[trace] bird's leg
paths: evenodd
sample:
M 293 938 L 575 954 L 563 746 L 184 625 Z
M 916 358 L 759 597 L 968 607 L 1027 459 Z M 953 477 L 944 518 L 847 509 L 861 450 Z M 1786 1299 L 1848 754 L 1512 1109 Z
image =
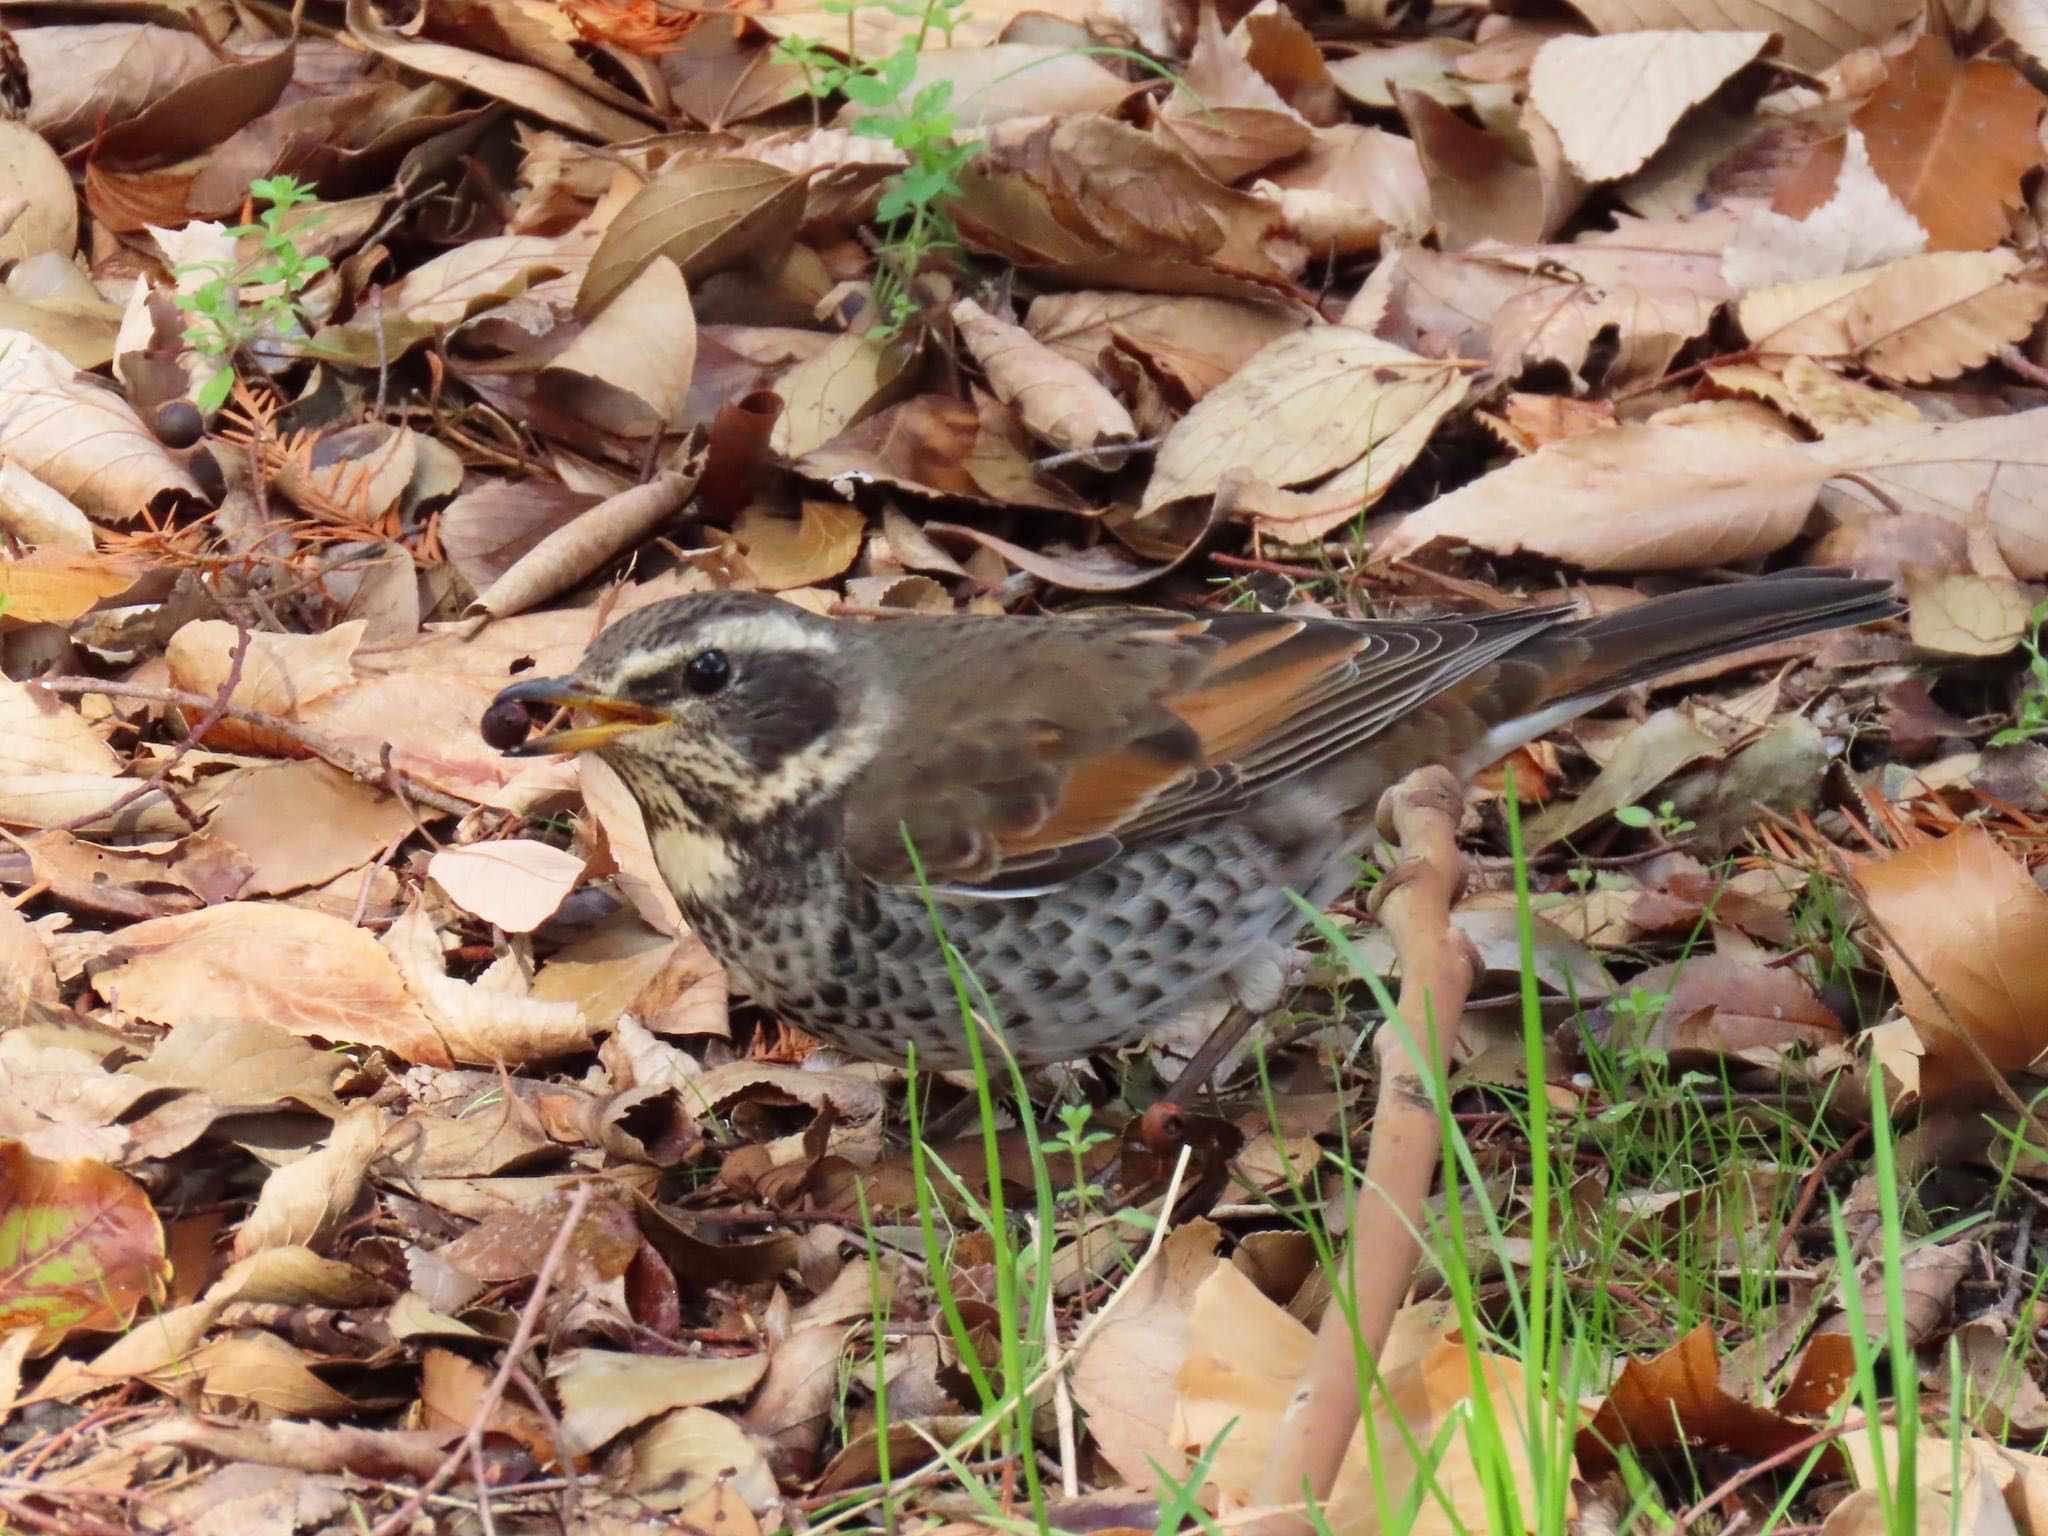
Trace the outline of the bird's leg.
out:
M 1234 1004 L 1210 1032 L 1186 1066 L 1159 1097 L 1159 1102 L 1185 1105 L 1202 1090 L 1249 1030 L 1264 1017 L 1264 1010 L 1255 1010 L 1242 1004 Z

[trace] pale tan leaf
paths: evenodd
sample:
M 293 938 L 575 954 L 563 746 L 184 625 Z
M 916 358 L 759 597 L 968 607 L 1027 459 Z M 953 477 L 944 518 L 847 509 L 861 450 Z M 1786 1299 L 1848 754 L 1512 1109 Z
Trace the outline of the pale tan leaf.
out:
M 758 1441 L 728 1415 L 703 1407 L 686 1407 L 668 1413 L 632 1441 L 627 1485 L 637 1503 L 654 1510 L 682 1510 L 677 1525 L 689 1529 L 717 1530 L 721 1536 L 758 1536 L 760 1526 L 751 1516 L 780 1507 L 776 1478 Z M 825 1370 L 836 1381 L 842 1330 L 832 1331 L 832 1361 Z M 783 1345 L 778 1345 L 775 1359 L 780 1360 Z
M 1920 1070 L 1922 1093 L 1932 1102 L 1963 1086 L 1983 1083 L 1979 1054 L 1998 1072 L 2038 1068 L 2048 1047 L 2048 970 L 2037 962 L 2048 942 L 2048 896 L 1985 828 L 1967 825 L 1938 840 L 1929 840 L 1859 867 L 1856 872 L 1905 1012 L 1926 1047 Z
M 1538 282 L 1502 305 L 1495 316 L 1493 366 L 1503 377 L 1515 377 L 1533 362 L 1554 361 L 1577 374 L 1603 332 L 1613 332 L 1616 350 L 1600 379 L 1608 390 L 1661 378 L 1678 351 L 1706 330 L 1719 306 L 1718 296 L 1688 287 L 1597 284 L 1585 282 Z
M 1926 575 L 1909 568 L 1906 581 L 1909 633 L 1915 645 L 1947 655 L 1990 656 L 2010 652 L 2028 630 L 2032 606 L 2025 592 L 2014 582 L 1964 573 Z
M 1300 308 L 1221 298 L 1093 291 L 1041 295 L 1032 301 L 1024 326 L 1038 339 L 1084 367 L 1097 368 L 1103 350 L 1115 347 L 1131 352 L 1170 379 L 1192 401 L 1198 401 L 1279 336 L 1304 329 L 1311 320 Z
M 663 1356 L 594 1349 L 557 1350 L 548 1361 L 548 1374 L 562 1403 L 563 1430 L 571 1447 L 580 1453 L 599 1449 L 628 1428 L 671 1410 L 739 1399 L 749 1394 L 765 1374 L 769 1358 L 767 1350 L 736 1356 Z
M 504 235 L 465 242 L 413 269 L 382 295 L 382 308 L 393 317 L 432 327 L 450 327 L 547 279 L 574 275 L 586 269 L 591 258 L 586 251 L 553 237 Z
M 127 521 L 168 490 L 199 496 L 198 485 L 143 426 L 124 397 L 102 386 L 81 381 L 72 363 L 40 341 L 21 332 L 0 332 L 0 453 L 100 521 Z
M 190 830 L 189 824 L 166 796 L 157 790 L 126 806 L 110 822 L 105 814 L 137 788 L 135 781 L 95 774 L 63 772 L 19 772 L 0 775 L 0 825 L 41 829 L 63 827 L 77 822 L 82 830 L 98 834 L 117 832 L 125 837 L 180 835 Z
M 1873 268 L 1923 252 L 1927 243 L 1927 232 L 1872 169 L 1863 133 L 1851 130 L 1839 179 L 1829 201 L 1797 220 L 1761 206 L 1744 210 L 1736 235 L 1723 252 L 1722 273 L 1731 291 L 1739 295 L 1776 285 L 1837 276 L 1850 271 Z
M 642 403 L 651 418 L 643 431 L 624 435 L 651 436 L 682 423 L 697 351 L 697 329 L 688 285 L 676 263 L 665 255 L 656 257 L 592 319 L 572 343 L 549 361 L 543 379 L 563 373 L 593 379 Z
M 1847 53 L 1882 43 L 1907 24 L 1922 18 L 1924 0 L 1859 0 L 1853 5 L 1834 0 L 1571 0 L 1573 7 L 1601 33 L 1623 33 L 1643 29 L 1713 30 L 1735 28 L 1778 35 L 1786 61 L 1809 72 L 1822 70 Z
M 364 1176 L 380 1145 L 385 1128 L 382 1110 L 372 1104 L 360 1104 L 344 1112 L 335 1122 L 327 1141 L 318 1149 L 272 1172 L 264 1183 L 254 1210 L 236 1234 L 232 1257 L 239 1262 L 259 1253 L 288 1246 L 314 1246 L 330 1235 L 337 1224 L 349 1217 L 361 1192 Z
M 617 868 L 614 883 L 651 927 L 664 934 L 680 934 L 685 926 L 675 898 L 658 870 L 639 806 L 613 769 L 595 754 L 587 753 L 578 756 L 577 769 L 584 802 L 604 832 L 605 844 Z
M 1878 425 L 1919 422 L 1922 414 L 1903 397 L 1835 371 L 1806 356 L 1794 356 L 1775 369 L 1762 364 L 1735 364 L 1708 369 L 1708 376 L 1718 387 L 1758 395 L 1824 437 L 1836 436 Z
M 236 776 L 222 793 L 206 826 L 209 834 L 241 850 L 253 871 L 239 895 L 270 895 L 318 885 L 350 870 L 360 869 L 415 824 L 404 805 L 393 796 L 316 760 L 301 760 L 248 771 Z
M 356 680 L 352 659 L 366 626 L 363 621 L 351 621 L 316 635 L 252 632 L 233 697 L 236 707 L 289 718 L 301 715 L 308 705 Z M 227 678 L 237 644 L 237 628 L 223 620 L 193 620 L 174 633 L 165 652 L 175 686 L 208 696 L 216 694 Z M 244 747 L 296 754 L 303 751 L 271 731 L 222 719 L 209 738 L 217 750 Z
M 70 256 L 78 242 L 77 199 L 63 162 L 43 137 L 21 122 L 0 118 L 0 186 L 17 202 L 10 225 L 0 231 L 0 260 L 14 261 L 47 252 Z
M 717 271 L 748 261 L 768 265 L 787 247 L 803 214 L 803 180 L 760 160 L 732 157 L 674 163 L 639 191 L 611 220 L 576 297 L 576 310 L 583 316 L 593 315 L 636 278 L 655 256 L 668 256 L 689 282 L 697 282 Z
M 1193 1339 L 1193 1309 L 1202 1283 L 1222 1265 L 1216 1251 L 1221 1235 L 1212 1223 L 1200 1219 L 1176 1227 L 1165 1240 L 1150 1270 L 1133 1283 L 1072 1364 L 1074 1399 L 1087 1415 L 1092 1439 L 1131 1490 L 1142 1493 L 1156 1486 L 1161 1475 L 1178 1478 L 1187 1464 L 1185 1449 L 1173 1443 L 1175 1375 Z
M 1595 569 L 1689 569 L 1744 562 L 1785 546 L 1799 534 L 1828 471 L 1792 444 L 1702 427 L 1627 425 L 1555 441 L 1453 492 L 1405 519 L 1376 552 L 1380 559 L 1403 558 L 1438 540 L 1460 540 L 1502 555 L 1522 551 Z
M 1140 87 L 1114 74 L 1098 60 L 1065 45 L 1027 42 L 998 42 L 979 48 L 926 48 L 917 54 L 917 67 L 904 94 L 908 97 L 943 81 L 951 85 L 953 109 L 962 128 L 976 129 L 1011 118 L 1113 111 Z M 851 123 L 873 113 L 849 102 L 838 120 Z
M 1240 471 L 1274 487 L 1286 488 L 1322 479 L 1376 455 L 1375 447 L 1415 421 L 1438 421 L 1465 393 L 1464 373 L 1454 365 L 1421 357 L 1359 331 L 1328 325 L 1281 337 L 1268 345 L 1227 382 L 1209 394 L 1176 425 L 1161 448 L 1141 504 L 1141 516 L 1182 498 L 1214 493 L 1229 472 Z M 1375 489 L 1383 490 L 1392 477 L 1369 465 Z
M 2048 5 L 2041 0 L 1989 0 L 1989 14 L 2010 41 L 2037 65 L 2048 63 Z
M 435 1030 L 451 1060 L 467 1064 L 519 1066 L 578 1053 L 590 1049 L 592 1030 L 576 1001 L 537 998 L 515 955 L 503 955 L 472 982 L 446 974 L 441 939 L 421 906 L 415 905 L 390 925 L 381 951 Z
M 514 838 L 438 850 L 427 863 L 427 874 L 463 909 L 506 932 L 529 933 L 554 913 L 584 874 L 584 860 L 566 850 L 536 840 Z
M 1664 709 L 1631 728 L 1593 782 L 1577 798 L 1546 807 L 1528 826 L 1529 845 L 1535 849 L 1571 837 L 1623 807 L 1638 804 L 1679 771 L 1691 764 L 1722 755 L 1726 745 L 1700 725 L 1688 710 Z
M 773 451 L 789 460 L 799 459 L 824 445 L 885 403 L 898 382 L 906 377 L 918 349 L 900 340 L 880 341 L 869 335 L 848 332 L 836 337 L 824 351 L 794 366 L 776 382 L 785 407 L 772 428 L 770 441 Z
M 500 617 L 521 613 L 583 581 L 610 560 L 646 540 L 684 508 L 697 487 L 697 465 L 680 472 L 664 470 L 652 480 L 612 496 L 546 536 L 473 600 L 468 611 Z
M 1087 370 L 1043 346 L 1023 328 L 990 315 L 971 299 L 962 298 L 953 305 L 952 318 L 963 342 L 981 366 L 998 398 L 1016 409 L 1026 428 L 1041 440 L 1062 451 L 1085 453 L 1134 441 L 1138 431 L 1127 409 Z M 1099 468 L 1113 461 L 1094 460 Z
M 73 707 L 56 695 L 0 677 L 0 773 L 39 772 L 112 775 L 120 770 L 120 759 Z
M 236 902 L 130 925 L 89 969 L 96 989 L 120 1012 L 176 1027 L 226 1018 L 269 1023 L 301 1036 L 385 1048 L 402 1059 L 436 1067 L 453 1065 L 447 1049 L 402 985 L 397 969 L 371 934 L 334 917 L 279 904 Z
M 0 1035 L 27 1023 L 33 1005 L 57 1006 L 61 996 L 45 945 L 35 929 L 11 906 L 0 902 Z
M 832 502 L 805 500 L 799 516 L 791 519 L 758 506 L 747 507 L 736 523 L 733 535 L 743 554 L 748 572 L 763 590 L 780 591 L 816 585 L 844 573 L 858 554 L 866 520 L 858 508 Z
M 1857 360 L 1882 378 L 1909 383 L 1950 378 L 1987 360 L 2004 346 L 2024 338 L 2048 307 L 2048 281 L 2024 266 L 2016 251 L 1933 251 L 1870 270 L 1758 290 L 1742 300 L 1738 313 L 1743 329 L 1760 351 Z
M 1837 478 L 1826 494 L 1884 514 L 1933 515 L 1970 530 L 1981 517 L 1989 521 L 1999 552 L 2015 575 L 2026 581 L 2048 576 L 2048 408 L 1957 422 L 1887 425 L 1829 438 L 1805 449 Z
M 1428 181 L 1413 140 L 1380 129 L 1347 124 L 1318 130 L 1303 154 L 1255 185 L 1255 192 L 1277 199 L 1290 229 L 1319 253 L 1349 254 L 1377 248 L 1388 233 L 1418 240 L 1429 232 L 1434 218 Z
M 89 555 L 95 547 L 94 531 L 85 515 L 74 503 L 10 459 L 0 464 L 0 529 L 29 546 L 45 546 Z
M 1638 169 L 1661 147 L 1686 111 L 1712 94 L 1738 70 L 1759 56 L 1772 39 L 1767 31 L 1634 31 L 1594 38 L 1566 35 L 1553 38 L 1538 50 L 1530 72 L 1530 101 L 1556 131 L 1573 168 L 1589 182 L 1613 181 Z

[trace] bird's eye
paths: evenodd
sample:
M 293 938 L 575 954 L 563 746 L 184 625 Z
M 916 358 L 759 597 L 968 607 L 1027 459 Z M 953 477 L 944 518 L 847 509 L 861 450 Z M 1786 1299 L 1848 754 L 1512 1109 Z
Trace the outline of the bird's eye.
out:
M 730 680 L 732 669 L 728 658 L 721 650 L 707 649 L 691 657 L 684 667 L 683 677 L 686 686 L 691 692 L 701 696 L 708 696 L 721 690 Z

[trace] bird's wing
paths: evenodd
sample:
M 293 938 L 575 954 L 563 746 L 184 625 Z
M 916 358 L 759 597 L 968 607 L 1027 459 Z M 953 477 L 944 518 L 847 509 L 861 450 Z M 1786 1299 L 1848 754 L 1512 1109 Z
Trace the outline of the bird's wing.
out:
M 845 840 L 855 864 L 878 881 L 911 879 L 905 828 L 933 885 L 998 897 L 1055 887 L 1131 844 L 1229 814 L 1256 788 L 1302 773 L 1360 745 L 1417 706 L 1481 672 L 1525 641 L 1562 623 L 1573 610 L 1560 606 L 1460 619 L 1349 622 L 1266 615 L 1123 614 L 1087 620 L 936 621 L 920 636 L 906 620 L 899 683 L 915 700 L 915 724 L 900 721 L 888 747 L 849 789 Z

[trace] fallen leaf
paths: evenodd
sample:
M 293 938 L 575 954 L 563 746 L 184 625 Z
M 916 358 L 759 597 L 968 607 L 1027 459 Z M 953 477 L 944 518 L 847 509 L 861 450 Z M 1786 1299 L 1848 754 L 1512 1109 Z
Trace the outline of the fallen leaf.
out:
M 991 316 L 971 299 L 956 300 L 951 315 L 962 339 L 984 371 L 997 397 L 1016 409 L 1027 430 L 1059 450 L 1094 455 L 1089 461 L 1100 467 L 1114 459 L 1095 452 L 1134 441 L 1138 431 L 1127 409 L 1087 370 L 1043 346 L 1026 329 Z
M 1854 873 L 1876 925 L 1888 972 L 1925 1051 L 1919 1068 L 1922 1094 L 1931 1103 L 1984 1080 L 1980 1056 L 1996 1071 L 2013 1072 L 2037 1066 L 2048 1047 L 2048 974 L 2033 961 L 2048 941 L 2048 896 L 1983 827 L 1969 826 L 1860 866 Z
M 1530 71 L 1530 100 L 1556 130 L 1573 168 L 1590 183 L 1616 180 L 1640 168 L 1661 147 L 1685 112 L 1712 94 L 1737 71 L 1760 56 L 1772 39 L 1768 31 L 1687 30 L 1663 31 L 1633 30 L 1595 38 L 1567 35 L 1552 38 L 1538 50 Z
M 1602 34 L 1625 33 L 1642 28 L 1701 30 L 1737 28 L 1778 34 L 1787 63 L 1809 72 L 1819 72 L 1849 52 L 1883 43 L 1903 26 L 1922 17 L 1921 0 L 1865 0 L 1848 8 L 1827 0 L 1572 0 L 1572 7 Z
M 401 983 L 398 971 L 372 935 L 337 918 L 280 904 L 237 902 L 130 925 L 89 970 L 95 987 L 121 1012 L 175 1027 L 188 1024 L 203 1028 L 222 1018 L 270 1023 L 307 1038 L 384 1047 L 405 1060 L 436 1066 L 452 1065 L 448 1051 Z
M 45 1354 L 75 1330 L 114 1331 L 126 1328 L 144 1303 L 162 1302 L 169 1276 L 162 1228 L 143 1188 L 125 1175 L 92 1160 L 55 1162 L 36 1157 L 15 1141 L 0 1139 L 0 1337 L 22 1329 L 31 1335 L 30 1351 Z
M 2028 631 L 2033 605 L 2024 591 L 2010 579 L 1988 578 L 1965 573 L 1926 576 L 1909 570 L 1906 583 L 1909 633 L 1916 646 L 1949 655 L 1988 656 L 2009 653 Z
M 843 574 L 858 555 L 866 519 L 858 508 L 831 502 L 805 500 L 797 518 L 785 517 L 757 506 L 748 507 L 734 526 L 734 539 L 743 554 L 747 571 L 762 590 L 777 591 L 812 586 Z
M 647 184 L 612 220 L 592 259 L 576 298 L 577 313 L 588 317 L 613 301 L 657 255 L 669 258 L 691 284 L 738 263 L 769 263 L 793 238 L 804 209 L 804 181 L 764 161 L 735 157 L 677 161 Z
M 508 933 L 528 933 L 550 917 L 583 876 L 584 860 L 567 851 L 533 839 L 512 838 L 441 849 L 428 861 L 427 873 L 459 907 Z
M 765 1351 L 733 1356 L 713 1357 L 657 1356 L 596 1349 L 557 1350 L 548 1361 L 548 1375 L 562 1404 L 563 1431 L 572 1451 L 587 1452 L 602 1447 L 628 1428 L 671 1410 L 737 1399 L 749 1393 L 765 1375 L 769 1357 Z

